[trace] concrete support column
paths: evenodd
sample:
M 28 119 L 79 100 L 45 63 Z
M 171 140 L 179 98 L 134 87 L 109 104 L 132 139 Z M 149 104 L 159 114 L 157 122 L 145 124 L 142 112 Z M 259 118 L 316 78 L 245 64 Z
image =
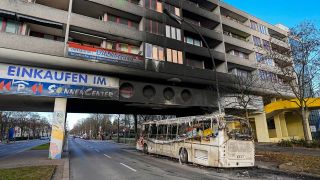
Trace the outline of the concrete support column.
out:
M 287 125 L 286 124 L 285 113 L 280 113 L 282 114 L 279 114 L 280 119 L 280 123 L 282 132 L 282 137 L 288 137 L 289 136 L 288 133 Z
M 255 120 L 256 131 L 257 137 L 258 142 L 270 142 L 269 134 L 268 129 L 266 118 L 266 117 L 265 113 L 260 113 L 262 114 L 259 114 L 252 116 Z
M 49 158 L 54 159 L 61 159 L 63 149 L 63 145 L 65 129 L 66 119 L 66 115 L 67 99 L 65 98 L 56 98 L 55 101 L 53 118 L 52 127 L 51 137 L 49 153 Z
M 281 121 L 280 114 L 274 116 L 274 121 L 276 132 L 276 137 L 281 139 L 283 137 L 282 134 Z
M 307 126 L 309 127 L 307 127 L 308 131 L 308 135 L 312 141 L 312 135 L 310 127 L 310 124 L 308 120 Z M 309 120 L 310 114 L 310 111 L 306 111 L 308 112 L 306 113 Z

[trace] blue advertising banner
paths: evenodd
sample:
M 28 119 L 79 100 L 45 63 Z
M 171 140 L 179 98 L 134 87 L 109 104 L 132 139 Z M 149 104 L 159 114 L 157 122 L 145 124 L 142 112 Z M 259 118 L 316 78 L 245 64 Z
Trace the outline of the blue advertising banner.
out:
M 76 43 L 70 42 L 68 44 L 68 56 L 73 57 L 84 58 L 82 59 L 92 60 L 103 63 L 113 64 L 126 66 L 145 69 L 144 68 L 144 57 L 139 55 L 125 53 L 123 52 L 118 52 L 101 48 L 96 48 L 94 47 L 84 46 Z
M 118 100 L 119 94 L 119 80 L 116 78 L 112 78 L 103 76 L 99 76 L 77 73 L 44 69 L 21 66 L 10 65 L 4 64 L 0 64 L 0 93 L 7 94 L 34 95 L 33 96 L 59 97 L 74 98 L 99 99 L 104 100 Z

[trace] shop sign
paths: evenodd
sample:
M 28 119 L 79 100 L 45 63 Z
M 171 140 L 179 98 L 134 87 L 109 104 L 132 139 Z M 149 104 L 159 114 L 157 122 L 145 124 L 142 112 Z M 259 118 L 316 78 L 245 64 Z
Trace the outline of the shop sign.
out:
M 104 99 L 117 100 L 119 96 L 119 79 L 117 78 L 72 72 L 54 70 L 32 67 L 3 64 L 0 63 L 0 93 L 5 94 L 10 94 L 31 95 L 36 96 L 59 97 L 75 98 L 98 99 Z

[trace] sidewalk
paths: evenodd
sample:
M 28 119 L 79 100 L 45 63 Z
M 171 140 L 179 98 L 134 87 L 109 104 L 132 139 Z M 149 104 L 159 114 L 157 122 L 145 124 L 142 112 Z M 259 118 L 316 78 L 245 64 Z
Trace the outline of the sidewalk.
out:
M 17 154 L 13 156 L 3 157 L 5 158 L 0 159 L 0 169 L 13 168 L 19 167 L 34 166 L 55 165 L 57 166 L 55 173 L 53 177 L 53 180 L 59 180 L 63 179 L 64 167 L 65 162 L 70 159 L 68 159 L 64 158 L 60 160 L 52 160 L 48 158 L 48 150 L 29 150 Z
M 289 153 L 297 155 L 301 155 L 316 156 L 320 157 L 320 149 L 318 148 L 313 148 L 295 147 L 281 147 L 276 145 L 278 144 L 270 143 L 256 143 L 255 145 L 256 151 L 263 151 L 278 152 L 282 152 Z
M 256 161 L 255 163 L 258 168 L 291 173 L 305 175 L 313 177 L 320 179 L 320 149 L 305 148 L 299 147 L 293 147 L 295 148 L 287 147 L 280 147 L 275 144 L 266 143 L 264 144 L 259 143 L 261 144 L 256 144 Z

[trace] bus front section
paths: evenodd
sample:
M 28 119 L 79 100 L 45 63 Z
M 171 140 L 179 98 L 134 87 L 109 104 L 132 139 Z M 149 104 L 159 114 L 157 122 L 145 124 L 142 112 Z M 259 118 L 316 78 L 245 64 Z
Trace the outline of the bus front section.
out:
M 232 116 L 225 116 L 224 120 L 220 126 L 221 130 L 219 136 L 219 167 L 249 167 L 254 166 L 255 158 L 255 150 L 254 141 L 252 135 L 252 130 L 249 121 L 245 119 Z

